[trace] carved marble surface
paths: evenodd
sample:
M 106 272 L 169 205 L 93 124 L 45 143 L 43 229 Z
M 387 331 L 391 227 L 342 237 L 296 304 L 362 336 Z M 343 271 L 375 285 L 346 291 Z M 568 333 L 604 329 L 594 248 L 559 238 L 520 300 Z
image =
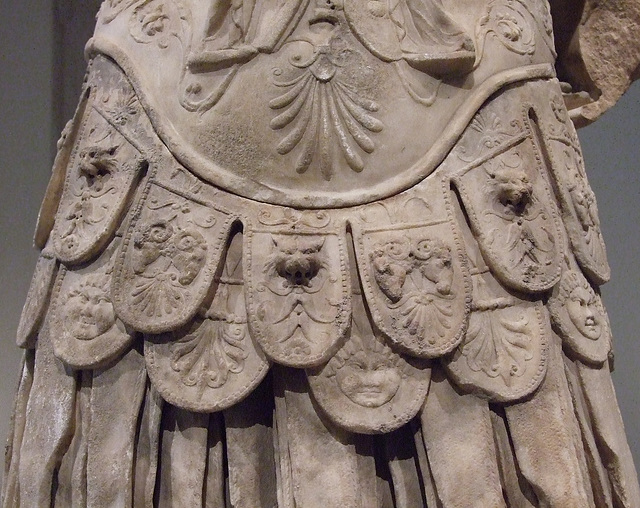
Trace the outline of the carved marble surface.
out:
M 235 482 L 227 502 L 242 499 L 245 506 L 262 506 L 276 489 L 279 506 L 305 505 L 386 506 L 394 498 L 410 505 L 468 506 L 472 495 L 487 505 L 633 506 L 638 487 L 614 403 L 606 409 L 599 400 L 611 400 L 606 316 L 592 287 L 609 276 L 603 250 L 589 248 L 600 241 L 598 221 L 580 165 L 569 183 L 556 168 L 563 148 L 554 145 L 553 121 L 570 125 L 545 99 L 560 92 L 557 82 L 541 74 L 520 75 L 478 112 L 433 174 L 395 196 L 344 208 L 301 210 L 240 196 L 194 177 L 153 133 L 154 111 L 150 123 L 125 99 L 120 110 L 103 106 L 120 76 L 118 67 L 97 55 L 88 83 L 91 99 L 76 121 L 84 124 L 97 111 L 140 155 L 137 175 L 114 191 L 122 196 L 102 206 L 100 192 L 86 193 L 113 171 L 80 146 L 93 140 L 72 128 L 70 168 L 81 168 L 77 177 L 61 182 L 53 196 L 62 196 L 51 238 L 60 245 L 66 231 L 100 222 L 83 200 L 106 211 L 106 231 L 88 239 L 90 247 L 76 258 L 64 258 L 55 283 L 46 266 L 34 280 L 34 309 L 25 313 L 24 344 L 35 349 L 33 378 L 28 364 L 17 397 L 30 414 L 14 436 L 4 502 L 47 503 L 47 479 L 56 476 L 55 502 L 61 506 L 83 497 L 113 504 L 129 488 L 135 505 L 155 497 L 157 503 L 175 503 L 177 491 L 197 505 L 223 495 L 223 483 L 251 470 L 278 486 L 256 491 Z M 136 474 L 127 476 L 127 461 L 114 473 L 115 483 L 92 475 L 84 488 L 73 487 L 106 453 L 110 434 L 100 430 L 101 414 L 120 397 L 128 398 L 114 416 L 131 439 L 120 443 Z M 163 15 L 150 8 L 154 2 L 128 3 L 105 3 L 106 18 L 131 10 L 144 31 L 130 30 L 134 40 L 147 45 L 164 29 Z M 273 457 L 244 446 L 240 461 L 237 447 L 256 438 L 258 420 L 272 413 Z M 33 409 L 41 398 L 62 400 L 59 424 L 48 434 L 36 422 Z M 396 58 L 438 73 L 439 56 L 425 63 L 403 51 L 393 58 L 360 33 L 361 43 L 381 60 Z M 113 330 L 121 318 L 126 329 L 92 360 L 84 360 L 82 343 L 97 344 Z M 491 1 L 475 35 L 481 39 L 496 33 L 485 26 L 514 8 Z M 445 442 L 478 449 L 463 468 L 439 448 Z M 478 433 L 460 434 L 451 427 L 441 407 L 455 407 L 461 420 L 475 422 Z M 324 443 L 331 467 L 314 457 L 303 459 L 314 443 Z M 526 39 L 503 46 L 521 56 L 532 54 L 532 41 Z M 390 433 L 401 433 L 413 466 L 405 461 Z M 64 365 L 79 372 L 76 402 L 67 400 L 74 389 Z M 47 315 L 41 310 L 48 280 L 55 286 Z M 388 468 L 390 478 L 369 489 L 381 464 Z M 100 290 L 97 280 L 113 274 L 112 292 Z M 587 278 L 574 285 L 565 275 L 583 270 Z M 314 476 L 333 493 L 329 496 L 309 483 Z M 52 461 L 37 463 L 38 443 Z M 566 471 L 560 486 L 547 470 Z M 530 457 L 532 442 L 548 467 Z M 597 446 L 612 447 L 614 458 L 601 455 Z M 554 452 L 575 445 L 576 455 Z M 99 155 L 115 156 L 118 150 L 110 146 Z M 30 446 L 17 446 L 22 431 Z M 255 388 L 273 362 L 266 382 Z M 593 352 L 582 339 L 599 344 Z M 583 316 L 579 306 L 596 308 Z M 121 355 L 133 337 L 134 348 Z

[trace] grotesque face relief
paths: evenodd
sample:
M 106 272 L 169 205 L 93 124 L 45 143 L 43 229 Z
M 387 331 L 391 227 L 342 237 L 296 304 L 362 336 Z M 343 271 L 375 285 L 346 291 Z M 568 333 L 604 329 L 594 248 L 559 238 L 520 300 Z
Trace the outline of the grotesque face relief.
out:
M 374 351 L 363 347 L 356 351 L 352 351 L 351 355 L 344 359 L 344 364 L 336 370 L 336 381 L 343 394 L 354 403 L 367 408 L 377 408 L 389 402 L 395 395 L 399 389 L 402 378 L 400 368 L 394 359 L 391 350 L 384 345 Z M 361 344 L 360 339 L 356 338 L 352 342 Z
M 522 215 L 531 200 L 533 192 L 533 187 L 527 176 L 526 172 L 519 167 L 510 167 L 503 162 L 488 171 L 488 172 L 497 193 L 497 198 L 500 204 L 511 213 L 518 215 Z
M 80 340 L 91 340 L 104 334 L 112 328 L 116 320 L 116 315 L 107 291 L 106 277 L 92 276 L 80 280 L 71 288 L 64 303 L 64 309 L 65 325 L 73 337 Z
M 307 288 L 311 286 L 313 280 L 324 266 L 321 251 L 324 244 L 324 238 L 309 237 L 309 238 L 293 236 L 280 235 L 273 237 L 273 252 L 267 265 L 267 270 L 273 271 L 285 281 L 285 285 L 292 288 Z
M 590 339 L 595 340 L 599 339 L 602 333 L 602 325 L 600 313 L 597 303 L 597 299 L 593 292 L 582 286 L 578 285 L 571 292 L 565 303 L 568 314 L 572 322 L 580 333 L 584 336 Z

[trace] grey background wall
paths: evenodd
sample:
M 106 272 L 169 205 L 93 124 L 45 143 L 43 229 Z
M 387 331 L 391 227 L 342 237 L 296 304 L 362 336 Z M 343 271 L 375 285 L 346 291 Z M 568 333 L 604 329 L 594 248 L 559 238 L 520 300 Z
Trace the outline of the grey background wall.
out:
M 30 245 L 39 206 L 48 180 L 58 132 L 73 110 L 83 74 L 82 48 L 91 31 L 98 0 L 58 0 L 55 5 L 51 0 L 1 0 L 0 5 L 0 359 L 0 441 L 4 442 L 8 431 L 14 389 L 17 383 L 21 354 L 14 344 L 14 335 L 37 255 Z M 616 368 L 614 375 L 620 404 L 636 463 L 640 465 L 640 218 L 640 83 L 636 83 L 618 105 L 595 124 L 580 131 L 591 184 L 598 198 L 603 229 L 613 272 L 613 280 L 602 289 L 615 336 Z

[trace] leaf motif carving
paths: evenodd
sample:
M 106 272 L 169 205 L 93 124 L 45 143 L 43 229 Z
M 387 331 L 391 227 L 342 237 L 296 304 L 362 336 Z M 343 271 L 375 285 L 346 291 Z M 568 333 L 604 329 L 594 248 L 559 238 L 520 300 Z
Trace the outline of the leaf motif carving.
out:
M 275 69 L 273 84 L 284 92 L 270 101 L 269 106 L 279 112 L 270 122 L 271 129 L 278 130 L 291 127 L 288 133 L 276 147 L 278 154 L 286 155 L 297 147 L 301 147 L 296 164 L 296 171 L 301 174 L 306 172 L 316 159 L 324 180 L 332 179 L 336 162 L 333 147 L 337 146 L 341 155 L 353 171 L 360 172 L 366 167 L 361 152 L 371 154 L 376 146 L 370 134 L 381 132 L 384 126 L 373 114 L 380 108 L 375 101 L 361 95 L 359 91 L 342 80 L 339 71 L 352 56 L 357 60 L 358 55 L 354 50 L 345 48 L 342 39 L 336 37 L 327 44 L 315 47 L 311 58 L 303 62 L 299 56 L 291 61 L 292 66 L 305 71 L 291 80 L 282 79 L 283 69 Z
M 469 367 L 476 372 L 482 371 L 491 378 L 501 376 L 506 384 L 510 384 L 510 378 L 524 376 L 527 362 L 533 358 L 530 345 L 532 336 L 531 323 L 527 316 L 523 315 L 514 317 L 502 315 L 494 311 L 477 311 L 471 314 L 466 343 L 462 347 L 462 354 L 466 357 Z
M 482 57 L 487 36 L 490 34 L 509 50 L 519 55 L 533 55 L 536 49 L 534 18 L 526 3 L 521 0 L 492 0 L 489 4 L 487 11 L 478 24 L 476 31 L 476 36 L 479 48 L 477 66 Z
M 172 370 L 180 374 L 181 381 L 187 386 L 207 386 L 211 388 L 219 388 L 227 382 L 230 374 L 237 374 L 243 371 L 244 363 L 248 356 L 245 343 L 247 339 L 246 330 L 246 323 L 236 319 L 229 321 L 205 319 L 194 331 L 170 346 Z
M 134 9 L 129 22 L 129 29 L 131 36 L 135 40 L 140 43 L 145 44 L 156 43 L 160 49 L 164 49 L 168 47 L 171 39 L 174 38 L 180 40 L 183 35 L 182 23 L 187 21 L 187 15 L 180 3 L 175 1 L 170 2 L 159 0 L 146 0 L 141 3 Z

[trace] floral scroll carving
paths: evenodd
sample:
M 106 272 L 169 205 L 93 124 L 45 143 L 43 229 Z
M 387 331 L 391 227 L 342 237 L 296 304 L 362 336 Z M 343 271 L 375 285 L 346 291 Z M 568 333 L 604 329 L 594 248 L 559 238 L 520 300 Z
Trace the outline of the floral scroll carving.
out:
M 535 19 L 532 15 L 530 9 L 523 0 L 493 0 L 489 5 L 486 13 L 480 20 L 476 28 L 476 38 L 479 42 L 480 50 L 478 54 L 482 59 L 485 41 L 488 36 L 493 37 L 509 50 L 519 55 L 533 55 L 536 49 L 536 40 Z
M 145 44 L 154 43 L 162 49 L 168 48 L 171 38 L 181 39 L 185 31 L 183 24 L 188 21 L 188 17 L 184 9 L 179 1 L 174 1 L 170 2 L 159 0 L 144 0 L 134 8 L 129 21 L 130 34 L 137 42 Z

